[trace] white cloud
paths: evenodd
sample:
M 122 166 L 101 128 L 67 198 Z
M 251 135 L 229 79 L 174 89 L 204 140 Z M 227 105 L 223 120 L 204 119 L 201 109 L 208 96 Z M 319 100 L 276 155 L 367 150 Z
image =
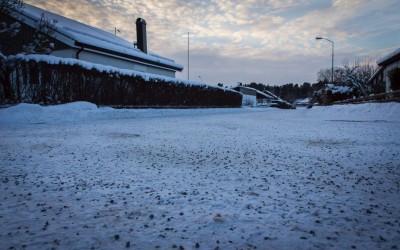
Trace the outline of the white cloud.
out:
M 316 36 L 329 37 L 335 41 L 338 55 L 352 56 L 356 53 L 364 54 L 384 49 L 379 47 L 364 48 L 353 42 L 365 38 L 374 39 L 385 31 L 400 32 L 400 18 L 398 14 L 400 7 L 398 0 L 373 1 L 359 0 L 350 1 L 344 0 L 321 1 L 317 0 L 248 0 L 244 1 L 234 0 L 194 0 L 190 1 L 180 0 L 88 0 L 84 1 L 26 0 L 26 2 L 111 32 L 116 27 L 122 31 L 121 36 L 130 41 L 136 40 L 134 19 L 141 16 L 147 23 L 149 49 L 157 53 L 176 59 L 181 58 L 179 55 L 185 52 L 187 47 L 187 32 L 191 32 L 191 48 L 209 56 L 210 60 L 244 62 L 263 72 L 253 61 L 267 65 L 284 62 L 290 63 L 295 58 L 303 58 L 306 62 L 310 57 L 325 56 L 331 45 L 315 41 Z M 215 70 L 206 63 L 198 66 L 205 70 Z M 234 71 L 243 66 L 229 63 Z M 318 69 L 309 69 L 315 75 Z

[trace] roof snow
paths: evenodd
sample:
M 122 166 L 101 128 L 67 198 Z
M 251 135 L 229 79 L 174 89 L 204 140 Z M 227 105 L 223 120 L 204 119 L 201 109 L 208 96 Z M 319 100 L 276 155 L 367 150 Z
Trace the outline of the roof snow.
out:
M 24 3 L 23 8 L 17 11 L 18 15 L 22 15 L 20 21 L 24 22 L 26 17 L 34 21 L 39 21 L 41 17 L 42 13 L 51 20 L 56 19 L 57 23 L 55 24 L 56 32 L 76 42 L 73 44 L 69 44 L 70 46 L 77 47 L 76 43 L 87 44 L 101 49 L 123 54 L 151 61 L 159 64 L 160 63 L 181 71 L 183 67 L 172 60 L 158 55 L 154 53 L 150 52 L 146 54 L 140 50 L 133 46 L 133 42 L 126 41 L 126 40 L 111 33 L 105 31 L 53 13 L 28 4 Z M 60 39 L 62 38 L 55 33 L 55 39 Z
M 393 59 L 394 57 L 399 56 L 400 56 L 400 48 L 397 49 L 385 56 L 378 60 L 377 59 L 377 63 L 380 67 L 383 63 L 384 64 Z

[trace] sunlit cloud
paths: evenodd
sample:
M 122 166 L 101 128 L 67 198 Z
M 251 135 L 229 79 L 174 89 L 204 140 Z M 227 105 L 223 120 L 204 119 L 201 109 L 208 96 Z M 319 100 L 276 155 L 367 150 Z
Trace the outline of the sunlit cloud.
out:
M 265 79 L 280 84 L 293 81 L 314 81 L 320 66 L 315 63 L 319 60 L 324 64 L 331 44 L 315 41 L 315 36 L 324 36 L 334 40 L 339 62 L 341 57 L 355 57 L 369 55 L 373 56 L 386 50 L 400 46 L 399 40 L 400 26 L 400 4 L 399 0 L 372 1 L 360 0 L 249 0 L 244 1 L 232 0 L 203 0 L 197 1 L 175 0 L 148 0 L 144 1 L 134 0 L 88 0 L 84 1 L 72 0 L 65 1 L 47 0 L 26 0 L 25 2 L 102 29 L 112 33 L 116 27 L 122 32 L 118 34 L 130 42 L 136 40 L 135 21 L 138 16 L 144 18 L 147 23 L 149 50 L 174 59 L 179 63 L 186 67 L 187 33 L 190 32 L 190 44 L 192 64 L 191 71 L 207 73 L 210 82 L 235 82 L 235 79 L 247 77 L 248 81 L 261 81 Z M 291 70 L 281 75 L 274 65 L 284 65 L 285 61 Z M 215 62 L 224 62 L 223 71 L 211 66 Z M 230 69 L 232 73 L 220 74 Z M 200 62 L 195 69 L 196 61 Z M 296 64 L 302 70 L 295 68 Z

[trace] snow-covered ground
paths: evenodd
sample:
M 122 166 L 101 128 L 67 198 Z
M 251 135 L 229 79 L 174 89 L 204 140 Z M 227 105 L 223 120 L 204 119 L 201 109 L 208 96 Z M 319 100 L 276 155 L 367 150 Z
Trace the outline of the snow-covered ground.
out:
M 51 107 L 24 104 L 0 110 L 0 249 L 121 249 L 128 247 L 135 249 L 174 248 L 199 249 L 383 249 L 400 248 L 400 103 L 349 105 L 292 110 L 260 109 L 112 110 L 81 102 Z

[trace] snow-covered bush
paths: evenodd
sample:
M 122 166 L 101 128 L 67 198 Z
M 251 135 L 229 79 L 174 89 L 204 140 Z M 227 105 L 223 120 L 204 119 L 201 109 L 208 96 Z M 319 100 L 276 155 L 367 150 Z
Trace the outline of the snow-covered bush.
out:
M 319 91 L 314 92 L 313 99 L 313 103 L 318 103 L 324 105 L 328 105 L 334 102 L 339 101 L 355 98 L 360 96 L 360 90 L 357 88 L 353 86 L 347 86 L 345 85 L 343 86 L 331 84 L 326 84 L 324 88 L 319 90 Z
M 333 72 L 334 76 L 334 85 L 347 85 L 356 88 L 360 89 L 361 92 L 367 93 L 371 91 L 371 86 L 367 84 L 369 80 L 376 71 L 376 65 L 370 59 L 366 59 L 363 61 L 359 61 L 357 60 L 351 63 L 347 59 L 343 63 L 341 67 L 335 67 Z M 331 80 L 332 73 L 331 68 L 326 68 L 320 70 L 317 75 L 318 82 L 328 83 L 332 83 Z
M 361 61 L 355 61 L 351 63 L 348 61 L 344 61 L 342 66 L 334 68 L 333 75 L 334 73 L 334 83 L 331 83 L 331 79 L 332 73 L 331 69 L 321 69 L 318 73 L 318 82 L 325 83 L 325 87 L 315 92 L 313 96 L 314 102 L 317 102 L 321 104 L 329 104 L 333 102 L 349 99 L 362 96 L 367 96 L 373 93 L 379 93 L 382 89 L 382 85 L 368 85 L 368 82 L 376 70 L 376 66 L 369 60 Z

